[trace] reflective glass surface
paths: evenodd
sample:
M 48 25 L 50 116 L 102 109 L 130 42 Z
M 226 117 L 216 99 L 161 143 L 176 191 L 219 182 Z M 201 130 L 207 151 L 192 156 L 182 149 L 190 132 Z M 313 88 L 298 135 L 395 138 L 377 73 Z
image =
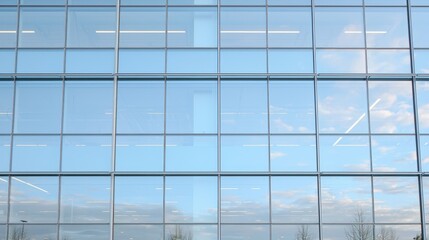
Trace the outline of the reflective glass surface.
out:
M 0 73 L 11 73 L 15 72 L 15 50 L 13 49 L 0 49 Z
M 269 236 L 269 225 L 222 225 L 221 228 L 221 239 L 228 240 L 232 240 L 236 239 L 243 238 L 247 240 L 266 240 L 270 239 Z
M 7 206 L 8 190 L 9 178 L 4 176 L 1 176 L 0 179 L 0 223 L 4 223 L 7 221 L 8 211 L 8 204 Z M 0 234 L 0 239 L 3 237 L 5 237 Z M 1 229 L 0 232 L 1 234 Z M 4 234 L 5 236 L 5 231 Z
M 66 53 L 66 73 L 112 73 L 114 66 L 114 49 L 69 49 Z
M 210 225 L 204 224 L 206 225 L 166 225 L 165 234 L 164 240 L 175 239 L 197 239 L 214 240 L 218 239 L 217 234 L 218 230 L 216 225 Z
M 20 0 L 21 5 L 27 4 L 30 5 L 63 5 L 65 4 L 65 0 Z
M 417 94 L 418 109 L 419 127 L 419 131 L 422 133 L 429 133 L 429 82 L 427 81 L 418 81 L 416 82 Z
M 368 73 L 410 73 L 411 69 L 410 54 L 409 50 L 367 50 L 368 68 Z
M 109 225 L 96 225 L 93 224 L 89 225 L 61 225 L 60 228 L 60 239 L 70 239 L 91 240 L 104 240 L 109 238 L 110 231 L 109 229 Z
M 429 171 L 429 136 L 425 135 L 424 135 L 420 137 L 420 156 L 422 167 L 422 171 L 426 171 L 425 172 Z
M 0 172 L 4 172 L 9 171 L 10 158 L 11 148 L 11 137 L 7 135 L 0 135 Z
M 114 239 L 117 240 L 128 240 L 131 238 L 136 239 L 140 238 L 147 239 L 152 239 L 161 240 L 163 235 L 163 226 L 161 225 L 120 225 L 116 224 L 114 228 Z
M 55 239 L 57 236 L 57 226 L 55 225 L 27 225 L 26 223 L 22 223 L 22 224 L 13 225 L 9 225 L 9 238 L 10 240 L 15 239 L 22 239 L 18 237 L 21 237 L 24 239 Z
M 429 47 L 429 42 L 427 38 L 427 34 L 426 34 L 429 30 L 429 8 L 412 8 L 412 19 L 413 37 L 413 41 L 414 47 Z
M 221 73 L 267 73 L 267 64 L 265 60 L 266 58 L 266 50 L 258 49 L 222 49 L 220 55 L 220 69 Z
M 278 135 L 273 135 L 270 139 L 270 161 L 271 171 L 316 171 L 316 149 L 315 136 L 301 136 L 291 135 L 293 136 L 286 135 L 282 136 Z
M 165 50 L 161 49 L 121 49 L 119 52 L 119 57 L 120 59 L 119 64 L 119 68 L 118 73 L 165 73 Z
M 318 225 L 273 225 L 271 229 L 272 233 L 272 239 L 293 239 L 301 237 L 305 238 L 314 239 L 319 239 Z
M 306 49 L 270 49 L 268 52 L 268 69 L 269 73 L 309 73 L 313 72 L 313 54 L 312 50 Z
M 12 124 L 13 110 L 14 92 L 14 83 L 11 81 L 0 81 L 0 133 L 9 133 L 11 132 Z
M 415 72 L 418 73 L 428 74 L 429 72 L 429 50 L 415 50 L 414 53 L 415 68 Z
M 217 72 L 217 50 L 213 49 L 171 49 L 167 51 L 167 73 L 213 73 Z M 183 60 L 186 59 L 186 61 Z
M 4 7 L 0 8 L 0 47 L 14 47 L 16 46 L 17 26 L 17 8 L 15 7 Z
M 19 49 L 17 57 L 17 73 L 61 73 L 64 71 L 64 51 L 59 49 Z
M 317 72 L 320 73 L 366 73 L 365 58 L 365 51 L 353 49 L 354 50 L 347 49 L 343 50 L 343 49 L 336 50 L 326 49 L 320 49 L 316 51 Z M 379 67 L 383 70 L 384 65 Z M 379 60 L 382 61 L 388 61 L 386 60 Z M 369 58 L 368 63 L 369 65 Z

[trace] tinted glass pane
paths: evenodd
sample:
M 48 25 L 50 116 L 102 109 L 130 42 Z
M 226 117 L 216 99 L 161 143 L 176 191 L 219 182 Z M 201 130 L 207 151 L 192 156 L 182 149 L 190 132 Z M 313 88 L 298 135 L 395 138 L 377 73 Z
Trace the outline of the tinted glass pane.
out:
M 11 49 L 0 49 L 0 73 L 11 73 L 15 72 L 15 50 Z
M 116 177 L 115 186 L 115 223 L 158 223 L 163 221 L 163 177 Z
M 429 178 L 425 177 L 424 179 L 423 177 L 423 184 L 424 192 L 423 190 L 425 202 L 422 204 L 424 204 L 424 208 L 427 209 L 428 209 L 429 205 L 429 190 L 428 192 L 429 186 Z M 425 211 L 425 216 L 426 218 L 429 217 L 429 212 L 427 211 Z
M 429 8 L 412 8 L 412 19 L 413 39 L 414 47 L 429 47 L 429 42 L 427 38 L 427 32 L 429 32 Z M 429 5 L 429 2 L 426 2 L 427 5 Z
M 401 5 L 406 5 L 407 0 L 388 0 L 390 1 L 382 0 L 365 0 L 365 4 L 368 5 L 394 5 L 392 6 Z
M 64 5 L 65 3 L 65 1 L 63 0 L 20 0 L 21 4 L 36 5 Z
M 12 171 L 59 171 L 60 147 L 60 136 L 15 136 L 14 139 L 12 166 Z
M 319 49 L 321 50 L 317 50 L 316 58 L 317 66 L 317 72 L 320 73 L 366 73 L 365 56 L 365 50 L 325 50 Z
M 415 73 L 421 73 L 428 74 L 429 72 L 429 51 L 427 50 L 414 50 L 414 59 L 415 69 Z
M 64 122 L 64 132 L 73 133 L 108 133 L 112 131 L 113 101 L 113 82 L 107 81 L 66 81 L 65 86 Z
M 425 135 L 420 137 L 420 157 L 423 171 L 427 172 L 428 170 L 429 172 L 429 136 Z M 425 190 L 428 192 L 429 194 L 429 190 Z M 429 188 L 425 188 L 425 189 L 429 189 Z M 427 213 L 429 214 L 428 210 Z
M 13 105 L 14 83 L 11 81 L 0 81 L 0 133 L 10 133 L 12 125 Z
M 386 240 L 386 238 L 407 239 L 422 239 L 421 234 L 421 225 L 376 225 L 375 228 L 375 234 L 380 238 L 384 237 Z
M 368 73 L 410 73 L 411 69 L 410 59 L 410 55 L 409 50 L 367 50 L 368 62 Z
M 3 223 L 7 221 L 8 203 L 7 205 L 8 199 L 8 187 L 9 181 L 8 183 L 9 178 L 4 176 L 3 176 L 1 177 L 0 178 L 0 222 Z M 2 230 L 0 230 L 0 239 L 5 236 L 2 236 L 1 233 Z M 0 229 L 3 228 L 1 227 L 0 227 Z
M 318 223 L 318 212 L 317 189 L 317 179 L 314 177 L 272 177 L 271 184 L 271 193 L 272 197 L 271 201 L 272 217 L 272 222 L 279 223 Z
M 68 0 L 68 4 L 73 5 L 115 5 L 116 3 L 116 1 L 114 0 Z
M 378 239 L 373 237 L 374 228 L 372 225 L 366 224 L 362 221 L 365 220 L 361 217 L 357 216 L 357 217 L 353 224 L 349 225 L 323 225 L 323 239 L 341 240 L 346 239 L 350 235 L 352 240 L 354 236 L 356 238 L 362 237 L 364 239 Z
M 119 52 L 119 73 L 165 73 L 165 50 L 157 49 L 146 49 L 142 50 L 136 49 L 121 49 Z
M 3 172 L 9 171 L 10 156 L 11 150 L 11 137 L 6 135 L 7 136 L 0 136 L 0 171 L 5 171 Z
M 114 68 L 114 50 L 106 49 L 94 49 L 90 50 L 84 49 L 67 49 L 66 66 L 66 72 L 69 73 L 112 73 Z
M 217 47 L 217 8 L 179 8 L 170 7 L 168 10 L 168 26 L 167 37 L 168 41 L 167 45 L 170 47 Z
M 148 239 L 161 240 L 163 235 L 163 226 L 161 225 L 115 225 L 114 230 L 114 239 L 117 240 L 129 240 L 130 238 L 135 239 L 141 238 L 144 239 Z
M 267 56 L 266 50 L 256 49 L 222 49 L 220 55 L 220 71 L 223 73 L 267 73 L 267 64 L 266 60 Z
M 63 223 L 105 223 L 109 222 L 110 216 L 110 177 L 99 177 L 93 176 L 91 177 L 63 177 L 61 181 L 61 214 L 60 221 Z M 95 232 L 94 226 L 90 226 Z M 83 227 L 80 231 L 84 231 Z M 75 238 L 79 240 L 83 238 Z M 98 238 L 92 238 L 95 239 L 100 239 Z M 102 239 L 107 239 L 105 238 L 99 238 Z
M 53 223 L 57 222 L 58 208 L 58 177 L 12 177 L 11 187 L 10 212 L 9 222 L 21 223 L 21 219 L 31 223 Z
M 265 5 L 265 0 L 220 0 L 222 5 Z
M 111 154 L 112 140 L 110 136 L 63 136 L 62 169 L 64 171 L 109 171 L 111 164 Z
M 222 136 L 221 141 L 221 167 L 222 171 L 268 171 L 268 136 Z
M 222 177 L 221 182 L 221 222 L 226 223 L 261 223 L 268 222 L 269 216 L 269 201 L 268 196 L 269 192 L 268 179 L 267 177 Z M 237 233 L 239 233 L 238 228 L 236 228 Z M 251 227 L 255 229 L 255 226 Z M 227 239 L 233 239 L 232 237 Z
M 166 143 L 166 171 L 217 171 L 217 136 L 167 136 Z
M 272 239 L 305 239 L 319 239 L 318 225 L 272 225 L 271 229 L 272 231 Z
M 268 52 L 268 67 L 269 73 L 313 73 L 313 51 L 308 49 L 270 49 Z
M 109 229 L 109 225 L 63 225 L 61 226 L 60 227 L 60 239 L 68 239 L 91 240 L 104 240 L 109 239 L 109 235 L 110 233 Z
M 16 81 L 16 88 L 15 111 L 15 116 L 14 133 L 59 133 L 61 128 L 62 106 L 62 82 L 58 81 Z
M 167 81 L 167 88 L 166 123 L 167 130 L 166 128 L 167 133 L 217 133 L 217 82 L 213 81 Z
M 17 72 L 20 73 L 62 73 L 64 70 L 64 50 L 54 49 L 56 50 L 48 49 L 21 49 L 18 51 L 17 68 Z
M 6 240 L 6 225 L 0 225 L 0 240 Z
M 21 8 L 20 18 L 19 39 L 19 47 L 43 47 L 47 48 L 54 47 L 63 47 L 65 43 L 65 8 L 38 8 L 33 7 L 29 8 Z
M 315 3 L 317 5 L 362 5 L 362 0 L 316 0 Z
M 213 223 L 217 222 L 217 177 L 166 177 L 165 199 L 166 203 L 165 221 L 175 223 Z
M 166 53 L 168 54 L 167 61 L 167 73 L 217 73 L 217 50 L 211 49 L 171 49 Z M 186 59 L 186 61 L 183 60 Z
M 411 5 L 417 5 L 415 6 L 424 5 L 429 5 L 429 2 L 426 0 L 411 0 Z
M 222 225 L 221 228 L 221 239 L 226 240 L 233 240 L 243 238 L 241 239 L 252 240 L 269 240 L 270 238 L 270 230 L 269 225 Z
M 21 223 L 23 224 L 11 225 L 9 227 L 9 238 L 10 240 L 17 239 L 51 239 L 56 239 L 57 237 L 57 226 L 55 225 L 28 225 L 25 223 Z M 18 238 L 21 237 L 23 238 Z
M 216 225 L 166 225 L 165 234 L 165 240 L 176 239 L 195 239 L 214 240 L 218 239 L 217 234 L 218 230 Z
M 118 88 L 117 119 L 117 133 L 164 133 L 164 81 L 118 81 Z
M 416 84 L 417 92 L 417 96 L 419 120 L 419 131 L 422 133 L 429 133 L 429 81 L 417 81 Z
M 226 80 L 221 82 L 221 131 L 224 133 L 265 133 L 268 131 L 267 106 L 267 81 L 228 81 Z
M 16 47 L 16 43 L 17 19 L 17 8 L 13 7 L 9 8 L 3 7 L 0 10 L 0 47 Z

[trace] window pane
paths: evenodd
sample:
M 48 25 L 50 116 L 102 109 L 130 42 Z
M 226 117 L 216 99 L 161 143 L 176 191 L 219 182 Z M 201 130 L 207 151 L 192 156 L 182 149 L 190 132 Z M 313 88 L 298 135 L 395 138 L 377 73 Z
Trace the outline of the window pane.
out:
M 410 81 L 369 81 L 369 93 L 371 124 L 371 132 L 376 133 L 414 133 L 414 116 L 413 101 L 411 83 Z
M 66 81 L 65 86 L 64 122 L 64 132 L 71 133 L 108 133 L 112 131 L 113 101 L 113 82 L 109 81 Z
M 15 7 L 3 7 L 1 8 L 0 9 L 0 32 L 3 34 L 0 34 L 0 47 L 11 47 L 15 48 L 16 47 L 16 43 L 17 19 L 17 8 Z
M 66 68 L 66 72 L 69 73 L 112 73 L 114 69 L 114 49 L 89 49 L 91 50 L 83 49 L 67 49 Z
M 390 1 L 382 0 L 365 0 L 365 4 L 368 5 L 390 5 L 394 6 L 399 5 L 406 5 L 407 0 L 388 0 Z
M 272 239 L 305 239 L 319 239 L 319 230 L 317 225 L 272 225 L 271 229 L 272 231 Z
M 178 7 L 168 7 L 168 26 L 167 37 L 168 41 L 167 45 L 170 47 L 217 47 L 217 8 L 192 8 L 188 7 L 184 8 Z
M 117 133 L 164 133 L 164 81 L 124 81 L 120 80 L 118 84 L 117 121 Z
M 111 154 L 112 140 L 110 136 L 63 136 L 63 146 L 62 169 L 64 171 L 110 171 L 111 161 Z
M 362 5 L 362 0 L 316 0 L 315 3 L 317 5 Z
M 68 31 L 67 36 L 67 47 L 91 47 L 95 48 L 106 47 L 115 47 L 116 29 L 116 12 L 115 8 L 105 7 L 89 8 L 77 7 L 68 8 L 68 22 L 67 27 Z M 85 0 L 86 3 L 90 1 Z M 72 4 L 73 2 L 68 3 Z
M 13 49 L 0 49 L 0 73 L 14 73 L 15 71 L 15 50 Z
M 217 223 L 217 177 L 166 177 L 165 199 L 166 203 L 165 221 L 172 223 Z
M 421 234 L 421 225 L 376 225 L 375 228 L 375 235 L 381 239 L 391 238 L 402 239 L 422 239 Z
M 246 73 L 248 74 L 253 73 L 267 73 L 267 55 L 266 50 L 256 49 L 222 49 L 220 55 L 221 60 L 220 63 L 221 64 L 220 69 L 222 73 Z
M 18 239 L 52 239 L 56 239 L 57 237 L 57 226 L 55 225 L 28 225 L 25 223 L 20 223 L 22 224 L 10 225 L 9 226 L 9 239 L 11 240 Z M 24 236 L 21 238 L 19 238 L 19 236 Z
M 221 125 L 223 133 L 268 133 L 267 100 L 267 81 L 231 81 L 225 80 L 221 82 Z
M 12 165 L 12 171 L 25 171 L 29 172 L 36 171 L 59 171 L 60 147 L 60 136 L 14 136 L 14 143 Z
M 6 240 L 6 225 L 0 225 L 0 240 Z
M 10 133 L 12 125 L 13 105 L 14 83 L 11 81 L 0 81 L 0 133 Z
M 60 226 L 60 239 L 69 239 L 90 240 L 104 240 L 109 239 L 109 225 L 96 225 L 90 224 L 92 225 L 64 225 Z
M 167 81 L 167 104 L 166 109 L 167 133 L 217 133 L 217 82 L 213 81 L 199 81 L 195 80 L 191 81 L 172 81 Z
M 141 238 L 142 239 L 146 239 L 161 240 L 163 235 L 163 225 L 115 225 L 114 230 L 114 239 L 117 240 L 122 240 L 137 239 Z
M 71 5 L 115 5 L 116 3 L 116 1 L 114 0 L 68 0 L 68 4 Z
M 177 239 L 196 239 L 213 240 L 217 240 L 217 234 L 218 230 L 216 225 L 166 225 L 165 236 L 164 240 Z
M 308 49 L 269 49 L 268 52 L 268 63 L 269 63 L 268 67 L 269 73 L 313 73 L 313 51 Z
M 418 81 L 416 82 L 417 94 L 418 111 L 419 125 L 419 129 L 420 133 L 429 133 L 429 81 Z
M 354 224 L 348 225 L 325 225 L 322 227 L 323 231 L 323 239 L 336 240 L 340 240 L 347 239 L 348 235 L 357 238 L 370 239 L 374 239 L 378 240 L 378 238 L 374 238 L 373 233 L 374 232 L 373 225 L 363 223 L 362 218 L 358 216 L 354 222 Z
M 327 50 L 321 49 L 316 52 L 317 73 L 366 73 L 365 56 L 365 51 L 353 49 L 354 50 Z
M 17 133 L 59 133 L 61 129 L 62 105 L 62 90 L 63 92 L 62 82 L 58 81 L 16 81 L 15 117 L 14 132 Z
M 120 47 L 165 47 L 166 13 L 166 7 L 147 7 L 143 8 L 133 7 L 121 7 L 120 22 Z M 121 0 L 122 4 L 124 4 L 125 0 Z M 148 1 L 140 1 L 144 4 Z
M 0 136 L 0 172 L 5 172 L 9 171 L 10 158 L 11 148 L 11 137 L 6 135 L 7 136 Z M 1 181 L 0 179 L 0 185 L 1 183 L 2 179 Z M 1 199 L 0 201 L 1 203 Z M 0 211 L 1 213 L 1 209 Z
M 25 4 L 32 5 L 64 5 L 65 3 L 65 1 L 63 0 L 21 0 L 21 5 Z
M 9 222 L 22 223 L 21 219 L 31 223 L 53 223 L 57 222 L 58 208 L 58 177 L 12 177 L 11 187 L 10 208 L 10 215 Z
M 265 5 L 265 0 L 220 0 L 222 5 Z
M 425 135 L 422 135 L 420 138 L 420 150 L 421 154 L 420 157 L 423 171 L 428 172 L 429 170 L 429 136 Z M 429 214 L 429 211 L 426 212 Z M 428 191 L 429 194 L 429 190 L 425 190 Z M 428 187 L 427 189 L 429 189 Z
M 5 223 L 7 221 L 8 211 L 8 182 L 9 178 L 4 176 L 0 177 L 0 221 L 1 223 Z M 0 239 L 3 240 L 5 239 L 3 238 L 5 235 L 5 233 L 2 237 L 1 230 L 1 224 L 0 227 Z
M 423 190 L 425 202 L 424 203 L 424 208 L 427 209 L 428 209 L 429 205 L 429 190 L 428 192 L 429 186 L 429 179 L 428 177 L 424 177 L 423 180 Z M 425 217 L 427 218 L 429 217 L 429 213 L 426 209 L 425 213 Z
M 163 177 L 116 177 L 115 186 L 115 223 L 162 223 L 163 219 Z
M 421 7 L 423 8 L 412 8 L 412 19 L 413 39 L 414 47 L 429 47 L 429 43 L 427 38 L 427 34 L 429 31 L 429 8 L 425 8 Z M 429 2 L 426 3 L 429 4 Z
M 169 49 L 167 52 L 168 55 L 167 60 L 167 73 L 217 73 L 217 50 L 213 49 Z M 183 60 L 186 59 L 186 61 Z
M 414 50 L 414 59 L 415 69 L 415 73 L 419 73 L 428 74 L 429 72 L 429 51 L 427 50 Z
M 119 52 L 119 73 L 165 73 L 165 50 L 157 49 L 120 49 Z
M 20 49 L 19 51 L 18 49 L 17 70 L 18 73 L 62 73 L 64 70 L 63 62 L 64 64 L 64 50 L 56 49 Z
M 168 3 L 170 5 L 215 5 L 217 4 L 217 0 L 169 0 Z
M 221 182 L 221 221 L 224 223 L 265 223 L 269 221 L 269 194 L 268 177 L 249 177 L 243 176 L 241 177 L 222 177 Z M 236 229 L 236 233 L 241 232 Z M 234 238 L 226 238 L 230 240 Z M 261 240 L 264 238 L 259 238 L 257 239 Z M 254 229 L 256 226 L 252 226 Z
M 237 47 L 241 48 L 246 47 L 266 47 L 266 8 L 242 7 L 239 8 L 225 7 L 221 9 L 221 20 L 220 24 L 221 28 L 220 35 L 221 33 L 221 47 Z M 246 0 L 244 4 L 249 5 L 250 1 Z
M 90 177 L 62 177 L 61 186 L 61 216 L 60 221 L 63 223 L 108 223 L 110 218 L 110 177 L 100 177 L 92 176 Z M 75 238 L 79 240 L 84 238 Z M 100 238 L 104 240 L 108 238 Z M 92 224 L 90 227 L 93 228 Z
M 166 141 L 166 171 L 217 171 L 217 136 L 167 136 Z
M 368 73 L 387 73 L 391 74 L 396 73 L 410 73 L 411 71 L 410 55 L 409 50 L 367 50 L 368 58 Z
M 221 239 L 224 240 L 234 240 L 238 239 L 255 240 L 269 240 L 270 238 L 270 230 L 269 225 L 222 225 L 221 228 Z
M 318 223 L 317 181 L 316 177 L 272 177 L 271 184 L 271 193 L 272 197 L 271 201 L 272 217 L 272 222 L 277 223 Z
M 21 8 L 20 18 L 19 39 L 19 47 L 42 47 L 47 48 L 60 47 L 64 47 L 65 41 L 65 8 L 41 8 L 32 7 L 28 8 Z

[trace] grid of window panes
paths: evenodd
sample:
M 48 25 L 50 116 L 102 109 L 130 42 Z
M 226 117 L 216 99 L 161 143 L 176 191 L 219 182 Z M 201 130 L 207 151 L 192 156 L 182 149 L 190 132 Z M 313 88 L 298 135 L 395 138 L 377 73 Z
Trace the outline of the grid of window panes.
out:
M 423 239 L 429 220 L 429 134 L 429 0 L 218 0 L 57 0 L 0 0 L 0 240 L 42 239 L 117 240 L 149 239 L 168 240 L 210 240 L 353 239 L 367 240 Z

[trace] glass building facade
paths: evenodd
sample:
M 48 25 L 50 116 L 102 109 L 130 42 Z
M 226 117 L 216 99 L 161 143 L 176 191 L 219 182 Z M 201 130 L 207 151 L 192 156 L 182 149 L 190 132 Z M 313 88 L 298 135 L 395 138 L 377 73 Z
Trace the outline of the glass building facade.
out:
M 0 240 L 237 240 L 318 240 L 389 240 L 426 239 L 429 224 L 429 0 L 79 0 L 0 0 Z

